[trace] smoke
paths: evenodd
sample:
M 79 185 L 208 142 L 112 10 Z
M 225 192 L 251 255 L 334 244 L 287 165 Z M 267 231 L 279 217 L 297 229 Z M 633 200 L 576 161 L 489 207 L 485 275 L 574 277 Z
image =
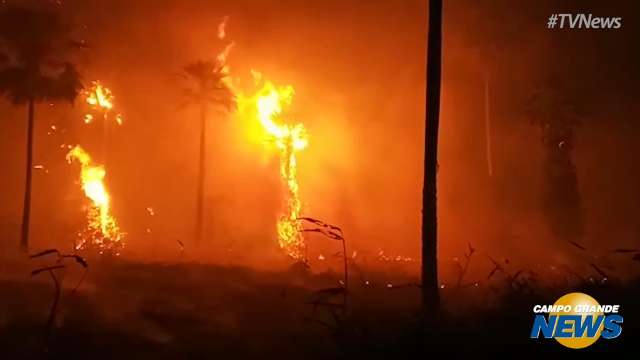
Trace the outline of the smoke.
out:
M 63 6 L 78 28 L 78 36 L 90 46 L 79 59 L 86 80 L 99 79 L 111 88 L 127 121 L 110 135 L 109 185 L 114 201 L 113 211 L 127 235 L 130 254 L 146 259 L 161 259 L 178 254 L 178 241 L 185 243 L 185 251 L 218 261 L 262 263 L 279 256 L 275 227 L 282 200 L 277 157 L 248 140 L 245 129 L 222 110 L 210 116 L 208 130 L 206 243 L 199 247 L 192 243 L 196 194 L 198 122 L 197 108 L 182 106 L 180 68 L 191 60 L 214 59 L 230 40 L 236 45 L 228 58 L 232 76 L 250 82 L 252 68 L 278 83 L 291 84 L 297 89 L 292 114 L 309 128 L 309 147 L 299 154 L 299 181 L 305 214 L 343 227 L 350 249 L 360 253 L 400 255 L 419 259 L 424 126 L 426 2 L 417 1 L 237 2 L 112 1 L 107 3 L 68 1 Z M 535 3 L 517 9 L 508 1 L 477 10 L 471 2 L 458 2 L 445 8 L 445 29 L 439 185 L 439 254 L 445 268 L 472 243 L 480 255 L 470 270 L 480 277 L 491 265 L 486 256 L 530 264 L 559 261 L 579 263 L 582 255 L 550 232 L 542 204 L 544 149 L 539 131 L 523 108 L 537 80 L 559 72 L 570 82 L 581 80 L 577 100 L 590 105 L 576 131 L 574 158 L 586 219 L 585 235 L 579 241 L 588 248 L 605 249 L 603 242 L 625 246 L 637 245 L 639 229 L 635 220 L 638 172 L 630 167 L 638 147 L 638 129 L 631 119 L 639 110 L 627 93 L 633 82 L 623 76 L 638 54 L 626 53 L 615 60 L 602 55 L 609 46 L 628 48 L 635 28 L 614 34 L 587 35 L 550 33 L 541 19 L 556 5 Z M 37 109 L 36 160 L 52 170 L 35 179 L 35 247 L 68 242 L 80 222 L 82 202 L 71 171 L 57 148 L 64 139 L 45 135 L 44 129 L 52 123 L 65 123 L 64 141 L 86 144 L 89 149 L 100 145 L 100 128 L 84 125 L 79 109 L 41 103 Z M 15 234 L 21 207 L 25 111 L 2 103 L 0 111 L 9 121 L 0 122 L 0 161 L 6 174 L 0 181 L 2 234 Z M 493 175 L 487 174 L 484 95 L 485 79 L 489 80 Z M 317 238 L 308 239 L 310 250 L 327 255 L 333 245 Z M 604 66 L 611 74 L 609 79 L 583 80 Z M 605 9 L 610 12 L 625 11 L 622 7 Z

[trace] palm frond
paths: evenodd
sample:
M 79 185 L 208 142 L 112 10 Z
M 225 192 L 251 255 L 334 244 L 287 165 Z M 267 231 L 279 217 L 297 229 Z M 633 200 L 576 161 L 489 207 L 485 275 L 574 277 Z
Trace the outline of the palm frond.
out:
M 0 10 L 0 48 L 3 54 L 0 58 L 0 95 L 5 95 L 13 104 L 23 104 L 29 100 L 40 101 L 44 100 L 73 102 L 81 88 L 80 77 L 76 69 L 71 63 L 64 61 L 67 51 L 78 47 L 76 42 L 70 39 L 70 30 L 63 22 L 59 13 L 48 8 L 28 8 L 17 6 L 10 6 Z
M 38 71 L 31 71 L 23 66 L 12 66 L 0 70 L 0 95 L 4 95 L 13 103 L 18 105 L 23 104 L 32 99 L 36 101 L 48 100 L 53 101 L 64 101 L 73 102 L 79 93 L 82 87 L 79 74 L 73 65 L 69 63 L 65 63 L 63 70 L 58 75 L 47 75 L 43 74 Z
M 190 102 L 197 103 L 207 103 L 213 105 L 221 106 L 231 111 L 235 105 L 235 96 L 225 81 L 228 75 L 222 65 L 216 61 L 209 61 L 199 60 L 188 64 L 183 67 L 182 77 L 186 79 L 191 85 L 183 90 L 183 94 Z
M 54 101 L 66 101 L 72 104 L 82 88 L 81 77 L 73 64 L 66 62 L 63 71 L 55 77 L 49 77 L 47 81 L 47 87 L 43 89 L 42 96 L 43 98 Z
M 7 97 L 11 103 L 18 105 L 27 102 L 33 93 L 27 69 L 21 66 L 11 66 L 0 70 L 0 95 L 3 95 Z

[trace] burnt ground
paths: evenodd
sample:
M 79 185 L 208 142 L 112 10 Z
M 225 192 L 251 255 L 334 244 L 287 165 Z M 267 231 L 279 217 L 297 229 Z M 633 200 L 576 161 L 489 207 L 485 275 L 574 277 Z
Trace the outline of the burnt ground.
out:
M 277 272 L 259 271 L 244 267 L 220 266 L 191 263 L 163 264 L 140 264 L 118 259 L 92 262 L 87 277 L 79 288 L 73 291 L 83 271 L 71 265 L 64 276 L 64 290 L 55 323 L 47 337 L 45 327 L 54 292 L 53 283 L 46 273 L 30 277 L 34 263 L 3 265 L 0 271 L 0 359 L 58 358 L 65 359 L 138 359 L 279 358 L 404 358 L 421 352 L 479 356 L 507 352 L 524 357 L 542 354 L 578 354 L 557 344 L 554 340 L 533 340 L 528 338 L 533 317 L 530 308 L 537 303 L 553 303 L 557 297 L 573 290 L 583 291 L 606 303 L 621 303 L 625 320 L 621 337 L 614 340 L 601 339 L 588 349 L 580 350 L 579 354 L 621 351 L 633 344 L 638 334 L 640 293 L 637 282 L 623 284 L 601 283 L 564 288 L 533 287 L 526 283 L 497 282 L 490 285 L 466 286 L 442 290 L 445 311 L 425 335 L 420 325 L 419 290 L 414 280 L 404 275 L 395 276 L 392 288 L 388 285 L 392 276 L 381 273 L 369 274 L 366 281 L 354 275 L 350 287 L 350 313 L 345 318 L 340 309 L 321 305 L 314 310 L 313 301 L 341 303 L 341 295 L 317 290 L 335 288 L 341 274 L 331 273 L 312 274 L 299 267 Z

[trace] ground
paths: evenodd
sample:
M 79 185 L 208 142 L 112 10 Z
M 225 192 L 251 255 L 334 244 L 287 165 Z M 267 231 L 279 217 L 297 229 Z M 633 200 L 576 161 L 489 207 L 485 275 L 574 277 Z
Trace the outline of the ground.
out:
M 313 301 L 341 303 L 342 297 L 336 289 L 341 274 L 328 272 L 314 273 L 295 265 L 285 271 L 261 271 L 239 266 L 222 266 L 184 262 L 168 264 L 130 262 L 122 259 L 91 260 L 88 274 L 79 288 L 74 290 L 82 274 L 82 267 L 70 264 L 63 277 L 64 290 L 55 322 L 48 336 L 45 329 L 54 293 L 53 282 L 46 272 L 31 277 L 29 272 L 40 264 L 32 262 L 4 262 L 0 270 L 0 358 L 13 359 L 33 358 L 150 359 L 249 358 L 318 358 L 357 357 L 378 358 L 403 357 L 421 352 L 461 354 L 486 354 L 511 350 L 524 356 L 541 353 L 568 353 L 554 340 L 532 340 L 528 338 L 532 319 L 531 306 L 537 302 L 545 303 L 568 291 L 564 289 L 532 289 L 525 287 L 498 292 L 485 286 L 443 290 L 444 311 L 426 335 L 420 329 L 419 287 L 413 278 L 399 273 L 390 287 L 391 274 L 369 273 L 366 282 L 354 275 L 350 285 L 348 316 L 344 317 L 340 308 L 335 308 L 335 318 L 327 306 L 313 306 Z M 603 300 L 622 299 L 625 321 L 622 337 L 615 340 L 600 339 L 588 352 L 623 350 L 638 334 L 638 310 L 632 307 L 640 298 L 637 283 L 609 284 L 580 289 Z

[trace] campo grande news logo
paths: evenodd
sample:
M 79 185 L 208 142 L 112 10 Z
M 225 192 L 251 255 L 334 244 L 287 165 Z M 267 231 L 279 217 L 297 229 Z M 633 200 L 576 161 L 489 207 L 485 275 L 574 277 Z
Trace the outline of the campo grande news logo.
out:
M 538 339 L 541 335 L 545 338 L 554 338 L 561 344 L 567 347 L 575 349 L 584 348 L 593 344 L 601 337 L 608 339 L 613 339 L 619 336 L 622 331 L 623 316 L 619 315 L 620 305 L 601 305 L 592 297 L 583 293 L 568 293 L 560 298 L 552 305 L 536 305 L 532 308 L 535 315 L 530 337 Z M 546 318 L 544 314 L 549 314 Z

